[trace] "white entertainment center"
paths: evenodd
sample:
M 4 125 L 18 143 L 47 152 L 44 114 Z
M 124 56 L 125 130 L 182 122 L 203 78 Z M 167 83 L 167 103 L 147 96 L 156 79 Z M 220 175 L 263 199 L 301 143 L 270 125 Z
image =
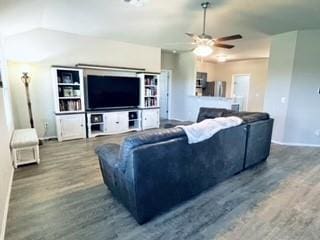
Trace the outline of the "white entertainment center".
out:
M 132 131 L 139 131 L 154 128 L 159 128 L 160 123 L 159 100 L 159 73 L 138 72 L 134 75 L 140 79 L 140 89 L 139 93 L 140 99 L 140 104 L 135 108 L 128 108 L 110 109 L 99 111 L 86 111 L 86 107 L 84 69 L 79 68 L 61 67 L 53 67 L 52 70 L 56 122 L 58 141 L 85 138 L 91 138 L 104 135 L 117 134 Z

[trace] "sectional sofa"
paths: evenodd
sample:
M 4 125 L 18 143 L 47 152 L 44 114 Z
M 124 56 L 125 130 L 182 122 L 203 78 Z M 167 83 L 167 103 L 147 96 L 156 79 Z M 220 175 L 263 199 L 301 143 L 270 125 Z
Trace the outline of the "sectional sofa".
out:
M 113 144 L 102 145 L 96 149 L 99 159 L 102 175 L 105 183 L 116 198 L 128 209 L 139 224 L 143 223 L 179 204 L 197 195 L 220 182 L 250 167 L 267 159 L 270 150 L 273 121 L 267 113 L 252 113 L 242 112 L 238 113 L 223 109 L 200 108 L 198 121 L 208 118 L 227 116 L 240 116 L 243 120 L 243 124 L 220 131 L 211 138 L 197 144 L 188 144 L 187 137 L 182 129 L 174 128 L 160 129 L 138 133 L 125 138 L 121 145 Z

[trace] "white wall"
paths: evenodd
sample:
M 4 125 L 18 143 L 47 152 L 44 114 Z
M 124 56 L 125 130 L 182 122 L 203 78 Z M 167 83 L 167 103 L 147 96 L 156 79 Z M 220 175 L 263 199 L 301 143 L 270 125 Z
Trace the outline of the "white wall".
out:
M 216 64 L 209 62 L 198 60 L 196 62 L 196 71 L 199 72 L 205 72 L 209 75 L 208 76 L 207 80 L 210 81 L 215 81 L 216 79 Z
M 6 39 L 5 45 L 8 59 L 10 60 L 9 65 L 9 77 L 11 85 L 15 123 L 17 128 L 29 127 L 26 99 L 24 91 L 24 87 L 20 80 L 22 69 L 25 68 L 25 63 L 28 63 L 32 79 L 30 88 L 34 119 L 36 128 L 40 137 L 43 137 L 44 131 L 44 121 L 49 122 L 49 127 L 48 136 L 56 136 L 53 108 L 52 82 L 49 68 L 53 65 L 67 65 L 72 66 L 78 63 L 84 63 L 127 67 L 144 68 L 148 71 L 155 72 L 159 72 L 161 68 L 161 49 L 157 48 L 107 40 L 100 38 L 95 38 L 60 32 L 41 29 L 37 29 L 32 31 L 12 36 Z
M 173 53 L 165 51 L 161 51 L 161 69 L 166 70 L 170 70 L 175 71 L 177 64 L 177 62 L 178 54 Z
M 288 103 L 287 119 L 286 120 L 284 142 L 300 143 L 320 145 L 320 95 L 318 91 L 320 87 L 320 70 L 319 66 L 320 46 L 314 43 L 320 42 L 320 30 L 311 30 L 309 31 L 299 31 L 297 37 L 297 41 L 295 53 L 295 58 L 290 89 L 290 95 Z
M 178 54 L 175 73 L 172 80 L 172 99 L 171 97 L 172 105 L 171 104 L 172 118 L 174 119 L 183 120 L 187 120 L 187 113 L 190 109 L 187 102 L 188 97 L 192 95 L 192 85 L 196 84 L 192 82 L 195 78 L 195 59 L 192 53 L 182 53 Z
M 269 113 L 275 120 L 274 125 L 273 136 L 273 140 L 278 141 L 283 141 L 285 127 L 286 121 L 286 117 L 288 105 L 288 101 L 290 92 L 290 88 L 292 76 L 292 71 L 294 63 L 296 43 L 297 32 L 291 32 L 277 35 L 272 38 L 271 50 L 270 54 L 268 79 L 266 96 L 265 97 L 264 110 Z
M 233 74 L 250 74 L 249 98 L 248 99 L 248 111 L 262 111 L 263 109 L 264 98 L 266 89 L 267 82 L 268 68 L 268 59 L 251 59 L 253 60 L 248 60 L 229 62 L 218 64 L 215 65 L 215 81 L 227 81 L 227 96 L 232 97 L 231 89 Z
M 173 79 L 172 80 L 172 101 L 171 105 L 172 113 L 172 119 L 194 121 L 196 121 L 200 106 L 201 107 L 230 108 L 231 105 L 229 100 L 219 98 L 211 97 L 195 97 L 195 89 L 196 69 L 199 65 L 197 67 L 196 59 L 193 53 L 182 53 L 177 55 Z M 214 72 L 210 70 L 210 68 L 209 64 L 206 64 L 201 70 L 209 70 L 212 74 Z
M 309 30 L 307 31 L 291 32 L 278 35 L 273 37 L 271 49 L 269 77 L 268 82 L 268 88 L 265 100 L 265 110 L 269 112 L 275 119 L 275 123 L 273 135 L 273 140 L 281 143 L 299 145 L 313 145 L 320 146 L 320 122 L 319 124 L 320 112 L 319 104 L 320 102 L 320 96 L 318 92 L 320 85 L 320 78 L 319 61 L 320 47 L 315 43 L 320 41 L 320 30 Z
M 11 183 L 12 185 L 13 169 L 11 159 L 10 149 L 9 145 L 11 134 L 13 127 L 9 95 L 7 89 L 6 66 L 6 62 L 3 51 L 1 47 L 2 43 L 2 39 L 0 35 L 0 53 L 1 73 L 5 88 L 3 89 L 0 88 L 0 151 L 0 240 L 4 239 L 5 226 L 10 195 Z
M 234 62 L 217 63 L 205 62 L 197 61 L 197 71 L 201 71 L 208 72 L 208 81 L 227 81 L 226 97 L 232 97 L 231 89 L 233 74 L 250 74 L 251 77 L 250 82 L 248 111 L 262 111 L 263 109 L 264 97 L 266 89 L 268 68 L 268 59 L 251 59 L 253 60 L 233 61 Z
M 263 109 L 264 96 L 266 88 L 268 65 L 268 59 L 260 59 L 232 62 L 228 62 L 223 64 L 219 64 L 197 60 L 193 53 L 187 53 L 175 54 L 167 53 L 162 55 L 162 68 L 173 69 L 172 90 L 172 99 L 171 106 L 173 119 L 195 121 L 200 107 L 230 108 L 231 104 L 231 100 L 212 97 L 195 97 L 195 85 L 196 71 L 201 71 L 208 72 L 208 81 L 215 81 L 220 80 L 227 81 L 227 96 L 231 98 L 230 86 L 231 88 L 232 76 L 234 74 L 242 74 L 247 73 L 251 74 L 250 92 L 249 101 L 249 111 L 262 111 Z

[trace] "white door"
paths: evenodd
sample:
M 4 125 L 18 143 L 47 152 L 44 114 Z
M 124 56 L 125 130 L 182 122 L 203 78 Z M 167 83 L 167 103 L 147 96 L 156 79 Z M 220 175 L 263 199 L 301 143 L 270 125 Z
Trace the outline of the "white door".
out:
M 71 115 L 65 115 L 57 116 L 58 139 L 59 141 L 75 139 L 81 138 L 85 138 L 86 133 L 85 128 L 85 118 L 84 114 L 75 114 Z
M 234 96 L 232 97 L 236 99 L 236 102 L 240 104 L 240 111 L 247 111 L 248 109 L 249 87 L 250 89 L 250 75 L 248 74 L 240 74 L 238 75 L 233 75 L 233 85 L 232 87 L 233 91 L 232 95 Z
M 169 70 L 162 70 L 160 76 L 160 115 L 161 119 L 168 119 L 169 117 L 169 95 L 170 85 L 171 71 Z

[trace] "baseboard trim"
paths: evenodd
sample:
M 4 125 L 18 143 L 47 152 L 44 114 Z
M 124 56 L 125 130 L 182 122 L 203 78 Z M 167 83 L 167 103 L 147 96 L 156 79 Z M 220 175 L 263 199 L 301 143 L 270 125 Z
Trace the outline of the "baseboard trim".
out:
M 49 140 L 55 140 L 59 137 L 55 136 L 51 136 L 47 137 L 41 137 L 38 139 L 44 141 Z
M 10 178 L 9 185 L 10 183 L 7 195 L 7 197 L 4 212 L 4 216 L 1 231 L 0 236 L 0 240 L 4 240 L 5 236 L 6 226 L 8 214 L 10 198 L 11 194 L 13 180 L 14 174 L 14 168 L 12 168 L 11 176 Z
M 320 145 L 315 144 L 311 144 L 297 143 L 291 143 L 283 142 L 272 140 L 272 143 L 280 145 L 293 146 L 309 147 L 320 147 Z
M 171 118 L 167 120 L 169 120 L 177 121 L 184 122 L 188 120 L 184 120 L 175 118 Z

